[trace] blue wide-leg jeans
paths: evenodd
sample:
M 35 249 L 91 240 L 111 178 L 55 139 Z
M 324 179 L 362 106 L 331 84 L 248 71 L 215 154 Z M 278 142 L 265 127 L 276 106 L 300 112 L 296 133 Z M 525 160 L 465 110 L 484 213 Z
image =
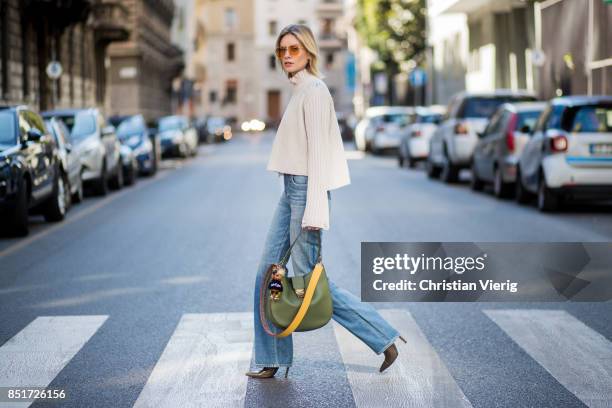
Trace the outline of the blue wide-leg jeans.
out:
M 261 282 L 270 264 L 278 263 L 300 232 L 303 215 L 305 210 L 308 176 L 283 174 L 284 189 L 274 214 L 266 239 L 263 253 L 256 275 L 254 294 L 254 337 L 255 367 L 291 367 L 293 356 L 292 335 L 282 338 L 277 338 L 266 334 L 260 322 L 259 307 Z M 399 338 L 399 334 L 370 304 L 361 302 L 358 297 L 334 284 L 328 276 L 330 290 L 332 295 L 333 313 L 332 318 L 361 340 L 378 355 Z M 318 234 L 324 230 L 316 231 L 304 230 L 292 249 L 290 258 L 293 275 L 305 275 L 314 268 L 320 243 Z M 282 331 L 270 323 L 271 329 L 276 332 Z M 331 211 L 331 195 L 328 191 L 328 198 Z

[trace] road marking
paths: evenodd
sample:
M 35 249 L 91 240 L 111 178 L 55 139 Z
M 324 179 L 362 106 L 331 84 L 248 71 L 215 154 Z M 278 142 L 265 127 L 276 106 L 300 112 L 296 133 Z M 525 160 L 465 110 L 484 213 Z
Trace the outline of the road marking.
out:
M 440 358 L 408 311 L 400 310 L 384 310 L 380 312 L 402 335 L 408 343 L 396 342 L 399 352 L 398 360 L 382 374 L 377 371 L 384 358 L 383 355 L 376 355 L 356 337 L 334 322 L 334 330 L 345 366 L 347 375 L 357 407 L 387 407 L 391 406 L 412 407 L 468 407 L 472 406 L 459 387 Z
M 485 314 L 503 330 L 522 348 L 560 383 L 589 407 L 612 407 L 612 343 L 599 333 L 590 328 L 567 312 L 560 310 L 484 310 Z
M 247 378 L 244 373 L 249 369 L 252 347 L 253 313 L 215 313 L 211 314 L 184 314 L 151 374 L 133 408 L 150 407 L 243 407 L 246 393 Z
M 40 316 L 0 347 L 0 387 L 47 387 L 57 375 L 95 333 L 109 316 L 103 315 L 90 315 L 88 316 Z M 32 404 L 25 402 L 18 405 L 10 403 L 14 406 L 26 407 Z M 9 403 L 0 403 L 0 407 L 6 407 Z M 70 390 L 66 390 L 68 399 Z
M 167 171 L 162 173 L 158 173 L 154 178 L 138 182 L 135 186 L 126 187 L 120 191 L 112 193 L 98 202 L 63 220 L 62 222 L 51 225 L 47 228 L 39 232 L 19 240 L 18 242 L 0 251 L 0 258 L 15 252 L 25 247 L 41 238 L 50 234 L 96 211 L 102 207 L 130 192 L 147 186 L 164 178 L 172 172 Z

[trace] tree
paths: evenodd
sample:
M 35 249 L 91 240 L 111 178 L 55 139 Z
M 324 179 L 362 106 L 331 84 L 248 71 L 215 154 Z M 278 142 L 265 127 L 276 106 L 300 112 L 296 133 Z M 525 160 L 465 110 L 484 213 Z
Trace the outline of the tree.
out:
M 378 53 L 379 61 L 372 66 L 373 71 L 385 71 L 389 82 L 389 104 L 395 103 L 395 99 L 392 85 L 394 77 L 404 65 L 409 68 L 413 68 L 422 63 L 426 46 L 426 0 L 358 0 L 357 6 L 356 29 L 369 47 Z

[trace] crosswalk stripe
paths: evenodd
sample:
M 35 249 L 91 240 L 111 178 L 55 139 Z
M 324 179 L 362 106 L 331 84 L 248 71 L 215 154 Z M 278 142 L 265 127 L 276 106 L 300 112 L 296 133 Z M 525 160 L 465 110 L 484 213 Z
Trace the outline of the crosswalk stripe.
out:
M 247 378 L 244 374 L 248 369 L 251 360 L 253 321 L 253 313 L 214 313 L 210 314 L 184 314 L 147 381 L 134 406 L 135 408 L 150 407 L 243 407 L 246 392 Z
M 408 344 L 398 343 L 399 356 L 395 363 L 383 374 L 378 373 L 378 368 L 382 362 L 381 355 L 376 355 L 356 337 L 334 321 L 334 330 L 357 407 L 387 407 L 391 406 L 404 407 L 468 407 L 472 406 L 459 387 L 438 355 L 408 311 L 400 310 L 382 310 L 381 314 L 402 334 Z
M 0 347 L 0 387 L 46 387 L 96 332 L 109 316 L 103 315 L 90 315 L 88 316 L 39 316 L 18 333 Z M 26 407 L 31 403 L 21 403 L 17 406 Z M 9 406 L 1 403 L 0 407 Z
M 612 343 L 599 333 L 590 328 L 567 312 L 560 310 L 484 310 L 485 314 L 490 318 L 536 361 L 545 369 L 561 384 L 589 407 L 612 407 Z

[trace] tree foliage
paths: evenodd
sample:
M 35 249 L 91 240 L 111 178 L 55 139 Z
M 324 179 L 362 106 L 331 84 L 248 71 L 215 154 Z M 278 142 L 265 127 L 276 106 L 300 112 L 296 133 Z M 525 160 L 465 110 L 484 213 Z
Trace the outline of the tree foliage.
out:
M 369 47 L 377 52 L 380 60 L 384 65 L 386 70 L 395 71 L 401 63 L 412 60 L 416 65 L 421 61 L 426 45 L 426 0 L 357 0 L 357 11 L 356 28 Z

